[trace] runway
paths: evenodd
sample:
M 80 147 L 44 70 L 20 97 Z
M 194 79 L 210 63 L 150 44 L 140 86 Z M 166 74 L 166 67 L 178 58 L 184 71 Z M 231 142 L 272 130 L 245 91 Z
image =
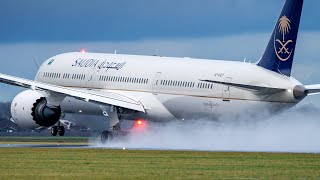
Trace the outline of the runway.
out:
M 65 144 L 0 144 L 0 148 L 88 148 L 91 146 L 87 145 L 81 145 Z
M 112 146 L 112 147 L 105 145 L 84 145 L 66 144 L 0 144 L 0 148 L 51 148 L 70 149 L 108 149 L 131 150 L 167 150 L 169 149 L 150 148 L 134 148 L 118 147 Z M 182 150 L 187 151 L 198 151 L 200 150 L 175 149 L 171 149 L 169 150 L 178 151 Z
M 66 144 L 0 144 L 0 148 L 51 148 L 70 149 L 108 149 L 131 150 L 163 150 L 182 151 L 203 151 L 205 150 L 187 149 L 174 149 L 156 148 L 131 148 L 121 147 L 102 145 L 84 145 Z
M 125 147 L 121 147 L 102 145 L 86 145 L 66 144 L 60 144 L 56 143 L 58 144 L 0 144 L 0 148 L 42 148 L 63 149 L 95 149 L 124 150 L 139 150 L 160 151 L 184 151 L 205 152 L 239 152 L 244 153 L 248 152 L 249 153 L 253 152 L 266 153 L 293 153 L 314 154 L 320 154 L 320 152 L 313 151 L 311 152 L 306 152 L 286 151 L 259 151 L 237 150 L 219 149 L 211 150 L 205 149 L 207 150 L 201 149 L 183 149 L 175 148 L 177 149 L 157 148 L 146 148 L 128 147 L 130 148 Z

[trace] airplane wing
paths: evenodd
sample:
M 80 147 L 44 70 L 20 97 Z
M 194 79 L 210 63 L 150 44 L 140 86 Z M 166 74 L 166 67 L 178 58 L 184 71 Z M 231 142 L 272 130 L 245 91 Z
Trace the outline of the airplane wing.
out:
M 311 85 L 306 85 L 305 88 L 307 89 L 308 93 L 308 95 L 312 95 L 319 94 L 320 92 L 320 84 L 315 84 Z
M 99 104 L 112 105 L 134 110 L 142 112 L 146 112 L 144 108 L 140 101 L 135 100 L 132 98 L 119 94 L 112 92 L 105 91 L 102 93 L 93 90 L 81 89 L 71 88 L 44 83 L 26 79 L 21 78 L 7 75 L 0 73 L 0 83 L 3 83 L 11 85 L 16 86 L 27 88 L 34 90 L 42 91 L 46 91 L 50 93 L 56 93 L 82 100 L 87 102 L 91 102 Z
M 236 88 L 243 89 L 259 93 L 267 94 L 271 94 L 286 90 L 287 89 L 278 88 L 266 87 L 262 86 L 258 86 L 252 85 L 242 84 L 227 82 L 211 80 L 200 80 L 200 81 L 219 84 L 235 87 Z

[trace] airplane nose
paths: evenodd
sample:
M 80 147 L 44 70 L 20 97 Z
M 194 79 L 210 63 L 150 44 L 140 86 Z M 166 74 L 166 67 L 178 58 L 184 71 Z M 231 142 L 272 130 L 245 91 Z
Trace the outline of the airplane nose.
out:
M 294 95 L 295 99 L 300 100 L 307 96 L 308 94 L 308 90 L 302 85 L 296 85 L 293 90 L 293 97 Z

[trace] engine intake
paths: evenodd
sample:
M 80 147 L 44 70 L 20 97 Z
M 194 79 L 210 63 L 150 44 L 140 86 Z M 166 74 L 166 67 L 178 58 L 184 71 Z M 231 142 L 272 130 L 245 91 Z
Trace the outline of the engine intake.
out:
M 48 107 L 46 98 L 42 97 L 40 99 L 36 100 L 37 101 L 33 104 L 32 111 L 31 116 L 32 114 L 33 119 L 38 125 L 48 127 L 52 126 L 60 119 L 61 113 L 61 108 L 59 107 Z

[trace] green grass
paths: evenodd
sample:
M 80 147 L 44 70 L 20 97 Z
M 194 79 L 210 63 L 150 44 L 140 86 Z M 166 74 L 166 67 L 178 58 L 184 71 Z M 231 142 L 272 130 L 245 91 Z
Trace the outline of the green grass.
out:
M 63 178 L 78 179 L 174 179 L 194 179 L 247 178 L 287 179 L 320 178 L 320 154 L 265 153 L 215 152 L 168 151 L 117 150 L 97 149 L 52 149 L 30 148 L 0 148 L 0 179 L 59 179 Z

